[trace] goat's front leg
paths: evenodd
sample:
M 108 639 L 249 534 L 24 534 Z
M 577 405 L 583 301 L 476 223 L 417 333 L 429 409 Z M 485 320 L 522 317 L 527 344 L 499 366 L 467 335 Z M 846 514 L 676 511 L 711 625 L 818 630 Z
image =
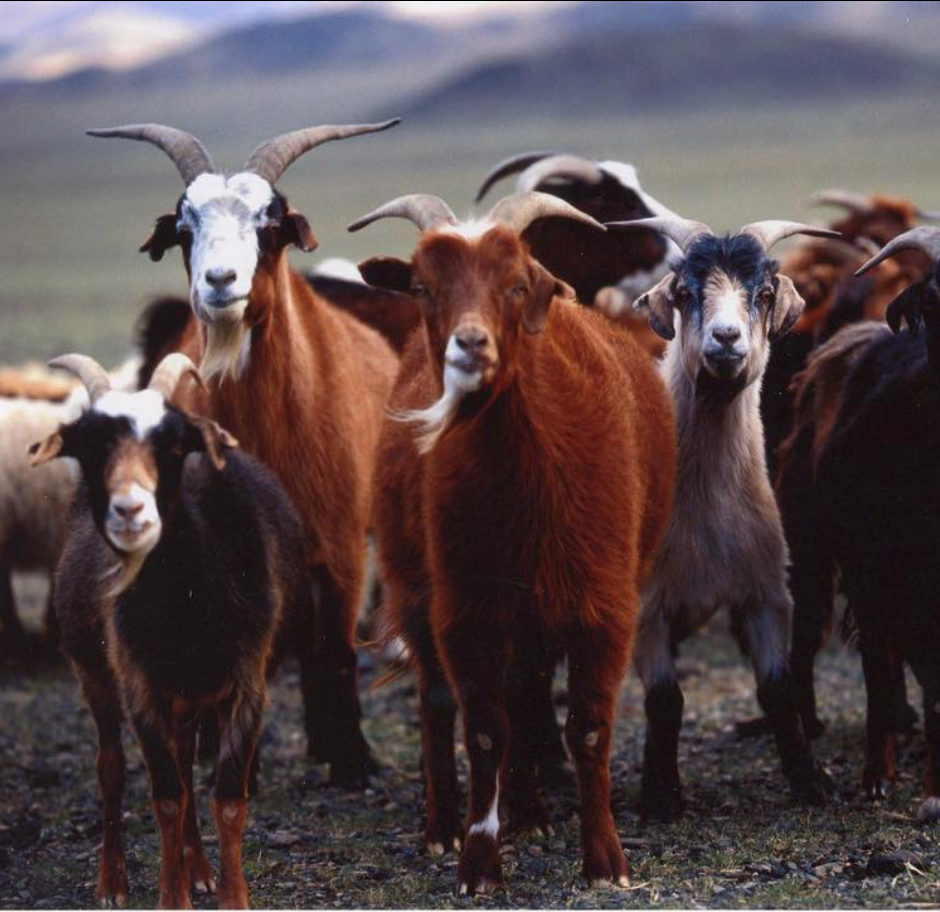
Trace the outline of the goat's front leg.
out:
M 756 676 L 758 701 L 767 718 L 773 732 L 783 771 L 795 799 L 804 804 L 820 806 L 825 804 L 832 785 L 830 779 L 814 759 L 798 713 L 787 657 L 787 643 L 791 620 L 792 604 L 783 582 L 740 610 L 740 621 Z
M 102 677 L 76 666 L 76 671 L 86 700 L 91 710 L 98 732 L 98 746 L 96 765 L 101 797 L 101 812 L 103 839 L 99 863 L 99 873 L 96 899 L 105 908 L 121 907 L 125 905 L 128 892 L 128 883 L 122 827 L 122 800 L 125 782 L 125 757 L 121 741 L 121 725 L 122 713 L 119 695 L 110 677 Z
M 152 803 L 161 838 L 161 861 L 159 883 L 159 909 L 191 909 L 190 888 L 184 858 L 184 834 L 187 794 L 172 747 L 173 733 L 169 709 L 164 713 L 153 710 L 137 710 L 132 715 L 133 726 L 150 775 Z
M 498 846 L 499 824 L 499 774 L 508 744 L 509 726 L 504 702 L 505 672 L 508 655 L 508 641 L 500 629 L 467 625 L 445 631 L 438 639 L 441 655 L 449 676 L 456 689 L 464 721 L 464 738 L 470 764 L 469 808 L 465 839 L 458 866 L 458 890 L 460 894 L 486 893 L 495 890 L 502 880 Z
M 629 655 L 630 635 L 606 626 L 595 628 L 583 627 L 571 634 L 573 641 L 568 654 L 570 707 L 566 727 L 568 746 L 576 765 L 581 803 L 581 838 L 584 876 L 593 884 L 609 883 L 624 887 L 629 885 L 629 866 L 623 852 L 611 812 L 609 758 L 617 696 Z
M 213 871 L 205 855 L 199 831 L 193 783 L 193 767 L 196 751 L 196 737 L 199 720 L 195 719 L 190 721 L 181 721 L 177 728 L 177 750 L 178 764 L 187 795 L 184 823 L 184 856 L 190 887 L 200 893 L 214 892 L 215 882 Z
M 884 798 L 892 791 L 897 778 L 896 763 L 896 736 L 892 728 L 894 704 L 893 696 L 893 671 L 891 659 L 883 635 L 875 637 L 866 636 L 863 631 L 861 639 L 861 649 L 867 701 L 866 728 L 866 757 L 862 780 L 862 787 L 866 794 L 873 799 Z
M 219 838 L 220 873 L 217 891 L 219 909 L 248 908 L 249 894 L 242 867 L 242 844 L 247 815 L 249 774 L 261 731 L 265 699 L 263 678 L 259 678 L 251 691 L 244 690 L 219 710 L 220 748 L 213 805 Z
M 923 694 L 924 727 L 927 745 L 927 758 L 925 782 L 926 796 L 918 810 L 918 819 L 924 822 L 935 823 L 940 822 L 940 665 L 937 661 L 935 637 L 928 635 L 920 637 L 910 636 L 909 640 L 920 641 L 918 653 L 910 656 L 910 663 Z
M 644 606 L 638 629 L 634 663 L 644 687 L 647 725 L 641 788 L 640 811 L 642 819 L 672 820 L 680 816 L 683 808 L 682 785 L 678 767 L 678 742 L 682 721 L 684 699 L 678 683 L 672 650 L 672 635 L 662 605 Z

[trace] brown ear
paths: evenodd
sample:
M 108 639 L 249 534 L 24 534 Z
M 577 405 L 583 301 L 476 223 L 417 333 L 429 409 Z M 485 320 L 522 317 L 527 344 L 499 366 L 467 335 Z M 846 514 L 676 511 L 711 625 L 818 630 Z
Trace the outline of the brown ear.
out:
M 769 337 L 771 341 L 786 335 L 799 319 L 803 312 L 805 304 L 804 300 L 800 295 L 791 279 L 783 275 L 777 275 L 776 294 L 772 312 L 772 322 Z
M 60 431 L 56 431 L 42 441 L 33 444 L 29 446 L 28 451 L 30 455 L 30 466 L 35 467 L 45 464 L 60 455 L 64 444 L 64 440 Z
M 411 289 L 412 277 L 412 267 L 410 263 L 394 257 L 386 256 L 376 256 L 363 261 L 358 264 L 360 273 L 367 284 L 378 288 L 405 293 L 409 293 Z
M 180 243 L 179 234 L 177 230 L 177 216 L 172 213 L 161 216 L 157 219 L 152 233 L 139 249 L 140 252 L 147 252 L 152 261 L 160 261 L 166 251 Z
M 306 252 L 312 252 L 317 248 L 318 243 L 306 218 L 298 212 L 289 208 L 282 218 L 278 230 L 278 241 L 281 246 L 294 245 Z
M 204 451 L 217 471 L 224 468 L 226 464 L 225 451 L 240 447 L 237 439 L 213 420 L 206 418 L 190 416 L 190 420 L 201 435 Z
M 659 336 L 668 341 L 675 338 L 673 285 L 675 280 L 675 274 L 670 272 L 667 276 L 637 299 L 633 305 L 635 311 L 648 311 L 649 325 Z
M 575 293 L 569 285 L 559 280 L 540 264 L 533 261 L 531 265 L 532 280 L 527 299 L 523 307 L 521 318 L 523 329 L 530 334 L 537 334 L 543 330 L 547 322 L 550 304 L 555 295 L 571 301 L 575 298 Z

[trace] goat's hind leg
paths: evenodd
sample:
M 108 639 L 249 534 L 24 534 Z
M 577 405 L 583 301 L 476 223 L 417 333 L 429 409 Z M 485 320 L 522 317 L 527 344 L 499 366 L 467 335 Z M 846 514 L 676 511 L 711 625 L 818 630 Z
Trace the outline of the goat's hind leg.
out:
M 897 777 L 896 764 L 896 735 L 892 729 L 893 713 L 893 675 L 892 658 L 884 636 L 868 636 L 862 633 L 860 644 L 867 699 L 866 730 L 866 756 L 862 779 L 862 788 L 868 796 L 875 800 L 890 795 Z
M 740 609 L 740 621 L 756 676 L 758 701 L 767 718 L 774 735 L 783 770 L 793 796 L 800 803 L 819 806 L 824 805 L 832 788 L 831 780 L 815 760 L 802 726 L 787 658 L 787 642 L 790 625 L 792 605 L 785 586 L 772 592 Z

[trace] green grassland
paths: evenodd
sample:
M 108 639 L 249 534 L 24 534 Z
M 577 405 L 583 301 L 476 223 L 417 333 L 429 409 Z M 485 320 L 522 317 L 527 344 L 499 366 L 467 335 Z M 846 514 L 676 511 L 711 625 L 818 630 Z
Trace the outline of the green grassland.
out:
M 137 251 L 155 217 L 173 209 L 181 186 L 172 164 L 153 148 L 126 142 L 93 140 L 82 135 L 87 126 L 154 120 L 183 126 L 204 138 L 220 168 L 236 170 L 256 143 L 276 133 L 311 123 L 349 121 L 396 114 L 396 102 L 429 82 L 433 74 L 401 66 L 330 80 L 270 79 L 185 92 L 111 92 L 89 98 L 84 93 L 37 101 L 0 99 L 0 197 L 3 217 L 0 235 L 0 362 L 49 357 L 68 349 L 80 349 L 112 362 L 124 355 L 135 316 L 151 295 L 185 291 L 184 273 L 176 251 L 155 265 Z M 595 158 L 633 161 L 646 188 L 681 213 L 726 229 L 763 217 L 821 218 L 804 207 L 807 194 L 827 185 L 908 194 L 927 208 L 940 208 L 936 163 L 940 126 L 935 99 L 927 97 L 814 108 L 778 102 L 767 109 L 711 113 L 612 113 L 603 119 L 578 117 L 578 111 L 560 111 L 556 120 L 519 118 L 469 123 L 414 121 L 388 133 L 324 146 L 293 166 L 280 184 L 295 206 L 308 216 L 321 244 L 317 253 L 294 257 L 300 268 L 327 256 L 363 257 L 378 252 L 407 253 L 415 237 L 411 225 L 384 223 L 352 236 L 344 225 L 373 206 L 403 192 L 420 191 L 442 194 L 459 214 L 469 213 L 471 197 L 482 174 L 499 158 L 530 148 L 554 148 Z

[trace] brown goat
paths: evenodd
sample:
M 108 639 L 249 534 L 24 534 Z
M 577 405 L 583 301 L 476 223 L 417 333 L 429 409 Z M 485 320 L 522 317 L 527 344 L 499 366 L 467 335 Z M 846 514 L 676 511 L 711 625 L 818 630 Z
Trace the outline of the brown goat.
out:
M 519 235 L 537 218 L 554 215 L 601 227 L 562 200 L 536 192 L 506 197 L 480 222 L 460 226 L 443 200 L 425 196 L 404 197 L 376 210 L 352 228 L 389 216 L 410 218 L 423 232 L 411 262 L 368 261 L 360 267 L 367 279 L 413 295 L 422 307 L 424 331 L 410 338 L 390 405 L 398 412 L 384 426 L 377 472 L 377 531 L 386 584 L 385 610 L 392 633 L 405 637 L 418 667 L 429 850 L 440 852 L 464 839 L 458 870 L 460 893 L 487 892 L 501 880 L 498 841 L 500 804 L 514 829 L 539 826 L 545 819 L 533 786 L 542 751 L 539 725 L 543 695 L 559 655 L 568 657 L 570 705 L 565 732 L 580 784 L 584 874 L 591 880 L 626 885 L 629 871 L 610 812 L 609 755 L 618 688 L 630 660 L 641 589 L 669 515 L 675 458 L 674 424 L 666 390 L 653 365 L 626 332 L 571 302 L 569 290 L 533 258 Z M 460 828 L 453 736 L 454 693 L 464 716 L 464 739 L 471 763 L 467 828 Z M 418 440 L 409 424 L 420 424 Z
M 168 152 L 187 184 L 174 214 L 162 217 L 143 249 L 158 260 L 170 246 L 181 245 L 190 283 L 190 303 L 196 317 L 184 331 L 178 347 L 197 362 L 209 389 L 207 402 L 194 390 L 185 402 L 191 412 L 201 409 L 235 433 L 244 448 L 272 469 L 291 496 L 303 521 L 307 538 L 306 556 L 318 605 L 316 639 L 297 641 L 307 716 L 308 747 L 312 755 L 331 764 L 331 781 L 353 787 L 362 787 L 375 764 L 360 730 L 354 642 L 356 610 L 363 582 L 367 526 L 371 516 L 371 480 L 384 407 L 397 371 L 397 357 L 375 331 L 326 303 L 288 263 L 287 248 L 292 244 L 311 251 L 317 243 L 305 218 L 291 208 L 273 185 L 296 158 L 323 142 L 388 128 L 395 121 L 377 125 L 309 128 L 280 136 L 258 147 L 240 173 L 227 177 L 214 172 L 207 152 L 195 138 L 174 128 L 152 125 L 95 131 L 95 135 L 143 139 Z

